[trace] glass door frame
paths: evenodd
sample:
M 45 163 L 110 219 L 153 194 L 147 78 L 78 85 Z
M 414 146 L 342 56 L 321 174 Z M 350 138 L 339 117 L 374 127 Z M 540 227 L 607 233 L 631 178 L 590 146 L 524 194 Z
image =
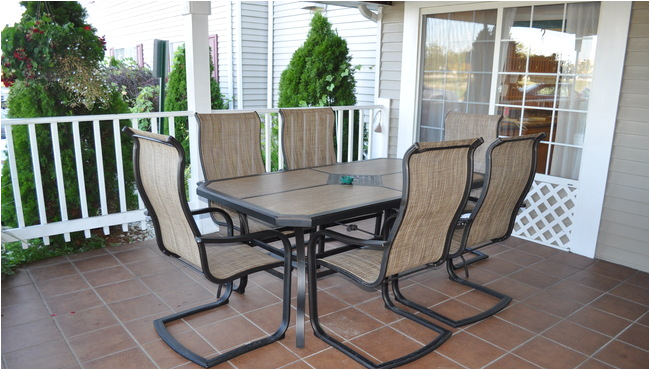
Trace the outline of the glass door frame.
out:
M 536 180 L 552 179 L 567 182 L 578 189 L 574 211 L 574 224 L 571 234 L 570 251 L 590 258 L 594 258 L 601 217 L 611 153 L 626 50 L 632 2 L 605 1 L 601 3 L 598 33 L 598 40 L 592 86 L 592 91 L 599 92 L 591 95 L 587 116 L 588 123 L 585 133 L 579 180 L 568 180 L 545 175 L 537 175 Z M 404 18 L 399 120 L 397 144 L 397 155 L 401 158 L 417 137 L 421 85 L 420 74 L 422 66 L 421 46 L 423 42 L 423 21 L 426 14 L 488 9 L 497 9 L 497 33 L 502 27 L 503 9 L 507 7 L 554 4 L 559 2 L 507 2 L 442 4 L 434 2 L 412 2 L 406 1 L 404 7 Z M 494 113 L 495 107 L 497 78 L 493 78 L 489 112 Z M 493 63 L 493 76 L 497 76 L 498 62 Z M 495 47 L 495 59 L 499 56 L 500 42 Z

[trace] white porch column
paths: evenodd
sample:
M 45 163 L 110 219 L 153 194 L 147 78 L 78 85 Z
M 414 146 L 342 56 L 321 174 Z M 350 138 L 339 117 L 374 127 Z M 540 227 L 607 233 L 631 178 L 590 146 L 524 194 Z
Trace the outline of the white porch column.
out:
M 192 112 L 207 113 L 211 111 L 210 78 L 208 27 L 208 17 L 211 13 L 211 1 L 189 1 L 183 3 L 183 14 L 185 18 L 185 38 L 187 91 L 188 111 Z M 191 208 L 205 207 L 207 203 L 199 198 L 196 193 L 197 183 L 203 180 L 200 165 L 200 160 L 198 136 L 198 125 L 195 117 L 189 116 L 189 125 L 190 155 L 191 162 L 190 175 L 188 182 L 188 191 Z M 213 223 L 203 222 L 205 218 L 199 221 L 199 227 L 206 233 L 206 228 L 214 227 Z

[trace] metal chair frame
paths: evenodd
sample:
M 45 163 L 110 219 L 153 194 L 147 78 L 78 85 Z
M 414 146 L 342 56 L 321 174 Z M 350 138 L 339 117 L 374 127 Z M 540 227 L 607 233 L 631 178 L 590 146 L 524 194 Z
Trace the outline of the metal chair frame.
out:
M 291 305 L 291 262 L 289 257 L 283 259 L 259 264 L 225 277 L 216 277 L 210 269 L 207 247 L 219 249 L 219 245 L 237 243 L 246 244 L 255 240 L 273 237 L 282 240 L 286 255 L 290 256 L 291 245 L 286 237 L 277 231 L 270 230 L 232 237 L 232 220 L 226 211 L 216 208 L 208 208 L 195 211 L 191 211 L 186 201 L 184 179 L 185 157 L 183 148 L 174 137 L 148 133 L 126 127 L 122 130 L 134 139 L 133 163 L 137 187 L 154 225 L 158 247 L 165 255 L 177 258 L 201 273 L 210 281 L 216 284 L 226 286 L 226 292 L 214 302 L 154 320 L 154 326 L 161 339 L 177 353 L 198 365 L 208 368 L 245 353 L 272 343 L 283 338 L 289 325 Z M 168 323 L 228 304 L 233 288 L 233 282 L 252 273 L 273 269 L 280 266 L 284 267 L 282 318 L 278 329 L 272 334 L 245 344 L 210 358 L 203 357 L 179 342 L 167 328 Z M 176 177 L 178 193 L 178 199 L 167 199 L 171 202 L 179 201 L 183 212 L 178 216 L 180 221 L 186 223 L 194 236 L 200 259 L 200 269 L 182 256 L 169 250 L 162 235 L 160 221 L 143 183 L 140 162 L 141 140 L 146 140 L 175 149 L 178 155 Z M 193 215 L 216 212 L 223 216 L 228 226 L 228 237 L 207 237 L 202 235 L 193 219 Z M 243 248 L 253 248 L 244 244 Z
M 492 243 L 503 240 L 510 236 L 513 228 L 519 206 L 523 201 L 534 179 L 537 149 L 539 141 L 546 135 L 542 134 L 509 138 L 499 138 L 490 145 L 486 153 L 487 170 L 485 183 L 480 198 L 468 218 L 460 221 L 456 236 L 460 235 L 460 244 L 457 250 L 450 252 L 446 264 L 449 279 L 466 286 L 494 297 L 498 300 L 493 306 L 475 315 L 459 319 L 454 319 L 406 299 L 400 291 L 397 279 L 392 282 L 392 288 L 398 302 L 417 310 L 454 328 L 477 322 L 495 314 L 503 309 L 511 302 L 512 297 L 468 280 L 460 278 L 454 271 L 460 267 L 465 267 L 466 275 L 469 275 L 466 265 L 488 257 L 486 255 L 477 257 L 458 266 L 453 265 L 454 258 L 462 257 L 464 253 L 473 252 L 467 249 L 467 243 L 473 231 L 480 231 L 475 226 L 474 222 L 488 196 L 495 196 L 493 192 L 499 192 L 490 187 L 491 182 L 496 182 L 492 171 L 494 162 L 492 154 L 496 150 L 508 145 L 512 145 L 524 141 L 530 141 L 532 149 L 527 179 L 525 184 L 517 196 L 518 198 L 509 217 L 507 229 L 505 234 L 496 236 L 487 243 Z M 484 217 L 491 217 L 489 213 Z M 482 209 L 489 212 L 490 210 Z
M 454 142 L 424 143 L 416 143 L 406 152 L 404 160 L 404 182 L 402 200 L 394 225 L 391 229 L 387 240 L 364 240 L 352 237 L 330 230 L 322 230 L 314 234 L 309 243 L 308 257 L 310 318 L 312 327 L 316 336 L 361 364 L 369 368 L 385 368 L 401 366 L 417 359 L 433 351 L 446 341 L 451 335 L 450 331 L 427 320 L 422 316 L 403 309 L 396 305 L 390 297 L 388 286 L 398 279 L 401 273 L 423 265 L 438 266 L 446 261 L 454 231 L 470 192 L 471 182 L 472 159 L 475 148 L 482 143 L 482 139 L 473 139 Z M 386 307 L 390 310 L 430 329 L 438 334 L 431 341 L 415 351 L 395 359 L 381 363 L 376 363 L 328 333 L 321 327 L 318 312 L 318 294 L 316 268 L 319 264 L 342 274 L 357 285 L 366 289 L 379 287 Z M 422 258 L 427 259 L 415 261 L 408 260 L 404 261 L 391 253 L 397 239 L 401 245 L 394 253 L 401 253 L 422 245 L 421 243 L 408 243 L 408 235 L 413 233 L 406 224 L 405 214 L 413 201 L 410 192 L 410 159 L 417 154 L 433 151 L 437 154 L 449 149 L 462 150 L 458 153 L 466 156 L 463 162 L 467 165 L 453 182 L 463 183 L 465 187 L 455 186 L 449 187 L 448 194 L 453 194 L 450 201 L 457 205 L 452 209 L 448 209 L 449 220 L 440 221 L 441 232 L 437 238 L 444 241 L 431 256 L 427 251 Z M 374 281 L 364 279 L 327 258 L 327 254 L 317 255 L 316 250 L 320 242 L 326 238 L 330 238 L 351 245 L 358 245 L 361 249 L 350 251 L 352 253 L 370 253 L 381 260 L 376 268 L 378 272 Z M 335 255 L 338 259 L 347 252 Z M 430 173 L 431 179 L 438 174 Z

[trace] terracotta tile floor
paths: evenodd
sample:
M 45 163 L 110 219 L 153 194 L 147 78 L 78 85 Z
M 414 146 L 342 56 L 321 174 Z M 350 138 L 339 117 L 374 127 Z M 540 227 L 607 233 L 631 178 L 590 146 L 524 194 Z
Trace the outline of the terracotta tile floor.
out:
M 408 365 L 415 368 L 648 368 L 648 274 L 608 262 L 590 259 L 514 238 L 484 249 L 491 257 L 469 267 L 470 279 L 512 296 L 513 300 L 505 310 L 481 322 L 453 330 L 453 336 L 434 352 Z M 215 288 L 196 272 L 160 253 L 151 240 L 38 262 L 24 268 L 13 277 L 2 280 L 2 368 L 193 368 L 197 367 L 172 351 L 160 340 L 153 327 L 153 319 L 214 299 Z M 329 329 L 380 360 L 411 350 L 431 336 L 430 332 L 385 309 L 378 292 L 362 291 L 336 274 L 319 279 L 322 321 Z M 259 330 L 274 331 L 279 320 L 281 281 L 266 273 L 253 274 L 245 295 L 233 294 L 230 306 L 174 325 L 173 331 L 205 356 L 245 340 Z M 295 348 L 295 328 L 293 323 L 284 340 L 221 364 L 216 368 L 360 368 L 358 364 L 313 336 L 308 324 L 306 348 Z M 444 268 L 419 273 L 402 282 L 403 292 L 443 312 L 470 312 L 486 303 L 484 298 L 448 280 Z

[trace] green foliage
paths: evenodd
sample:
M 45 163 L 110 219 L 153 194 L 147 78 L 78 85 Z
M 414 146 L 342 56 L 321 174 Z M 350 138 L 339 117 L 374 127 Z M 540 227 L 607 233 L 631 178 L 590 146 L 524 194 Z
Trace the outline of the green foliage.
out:
M 2 275 L 11 275 L 15 274 L 15 270 L 22 265 L 32 262 L 64 255 L 83 252 L 105 247 L 106 246 L 105 239 L 95 236 L 86 241 L 83 245 L 77 245 L 73 243 L 69 243 L 51 244 L 47 246 L 43 245 L 42 240 L 34 240 L 27 248 L 23 249 L 21 242 L 8 243 L 2 246 L 1 259 L 1 271 Z
M 304 44 L 295 51 L 288 66 L 281 75 L 279 86 L 279 107 L 320 106 L 356 105 L 354 71 L 350 63 L 351 59 L 346 41 L 335 32 L 327 18 L 320 13 L 316 13 L 312 18 L 310 31 Z
M 287 68 L 282 72 L 279 84 L 279 107 L 341 106 L 356 105 L 354 72 L 361 67 L 352 67 L 347 42 L 334 31 L 331 24 L 325 16 L 318 12 L 314 15 L 310 24 L 311 28 L 304 44 L 295 51 Z M 343 118 L 343 157 L 347 159 L 348 115 Z M 354 139 L 354 152 L 356 157 L 358 140 Z M 354 136 L 358 135 L 358 127 L 354 127 Z
M 187 98 L 186 59 L 185 47 L 183 45 L 175 52 L 173 62 L 168 81 L 164 104 L 165 111 L 186 111 L 188 107 Z M 187 159 L 189 164 L 189 149 L 188 122 L 185 117 L 177 117 L 174 119 L 175 131 L 175 137 L 184 147 Z M 226 109 L 228 107 L 221 94 L 218 83 L 211 75 L 210 79 L 211 97 L 211 107 L 213 110 Z M 166 118 L 163 122 L 162 132 L 169 133 L 169 123 Z M 210 63 L 211 71 L 213 70 L 212 63 Z
M 127 113 L 129 109 L 120 92 L 105 82 L 107 71 L 100 69 L 104 51 L 103 39 L 96 36 L 93 28 L 85 23 L 85 9 L 75 2 L 26 2 L 28 10 L 24 13 L 21 22 L 2 30 L 3 72 L 3 83 L 11 85 L 8 101 L 9 115 L 13 118 L 22 118 Z M 118 198 L 117 165 L 112 121 L 99 123 L 99 135 L 95 137 L 92 123 L 80 121 L 81 165 L 85 174 L 85 187 L 89 214 L 93 216 L 101 213 L 99 187 L 105 185 L 109 212 L 116 211 L 120 203 Z M 37 202 L 29 131 L 27 126 L 14 126 L 12 132 L 23 213 L 27 226 L 41 223 Z M 61 210 L 54 161 L 51 126 L 38 124 L 35 128 L 39 164 L 47 222 L 61 221 Z M 70 123 L 57 124 L 63 176 L 58 181 L 63 181 L 68 218 L 81 218 L 80 194 L 77 182 L 77 159 L 74 152 L 73 129 Z M 2 226 L 18 227 L 13 190 L 8 166 L 2 166 Z M 122 152 L 127 190 L 133 186 L 133 175 L 130 151 L 132 143 L 122 139 Z M 99 184 L 97 162 L 98 154 L 103 160 L 105 183 Z M 136 194 L 127 194 L 127 206 L 132 209 L 137 206 Z M 63 245 L 62 237 L 52 237 L 52 246 Z M 96 153 L 95 140 L 102 140 L 102 153 Z M 83 243 L 83 237 L 75 232 L 73 244 Z
M 148 68 L 139 66 L 136 61 L 130 58 L 119 60 L 111 57 L 106 64 L 104 68 L 106 72 L 106 83 L 110 85 L 113 89 L 120 91 L 125 101 L 132 107 L 138 104 L 137 100 L 143 88 L 150 87 L 159 88 L 159 79 L 154 76 L 152 71 Z M 153 95 L 143 95 L 140 99 L 151 98 L 151 106 L 157 108 L 157 102 L 158 94 Z M 149 110 L 137 109 L 134 113 L 155 111 L 154 109 Z M 143 104 L 143 101 L 138 103 Z
M 98 102 L 107 104 L 111 93 L 104 88 L 102 76 L 95 73 L 104 56 L 105 40 L 95 35 L 95 29 L 85 23 L 83 18 L 70 21 L 71 17 L 61 15 L 62 11 L 69 10 L 74 14 L 81 14 L 85 16 L 85 9 L 75 2 L 37 2 L 43 6 L 28 4 L 28 10 L 23 14 L 21 22 L 11 27 L 5 27 L 2 32 L 2 83 L 9 88 L 17 81 L 23 81 L 28 86 L 32 84 L 57 84 L 66 91 L 67 105 L 83 105 L 90 109 Z M 56 12 L 57 16 L 47 13 L 45 8 Z M 33 9 L 42 9 L 40 14 Z

